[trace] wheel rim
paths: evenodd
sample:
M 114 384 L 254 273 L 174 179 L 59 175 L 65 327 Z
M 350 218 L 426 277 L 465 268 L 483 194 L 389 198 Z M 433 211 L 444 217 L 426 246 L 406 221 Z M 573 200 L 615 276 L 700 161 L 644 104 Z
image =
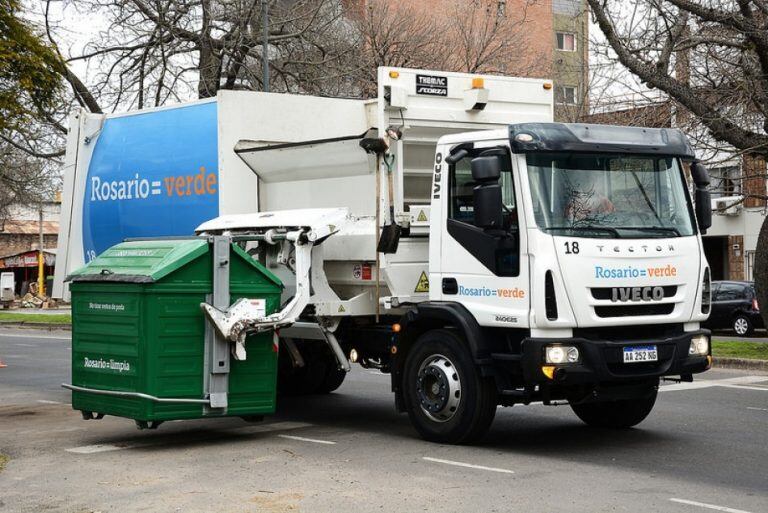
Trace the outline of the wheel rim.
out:
M 431 419 L 438 422 L 447 422 L 456 414 L 462 396 L 461 382 L 456 368 L 451 360 L 442 355 L 436 354 L 425 358 L 419 368 L 416 382 L 417 394 L 422 411 Z
M 737 334 L 742 335 L 746 334 L 748 330 L 748 324 L 746 320 L 746 319 L 740 317 L 735 320 L 734 324 L 734 328 Z

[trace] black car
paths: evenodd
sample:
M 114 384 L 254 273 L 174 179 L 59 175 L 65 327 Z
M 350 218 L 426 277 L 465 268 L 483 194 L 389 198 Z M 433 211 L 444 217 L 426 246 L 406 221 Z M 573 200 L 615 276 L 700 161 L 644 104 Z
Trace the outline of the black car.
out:
M 737 281 L 713 281 L 711 290 L 712 296 L 711 312 L 708 320 L 704 323 L 704 327 L 711 329 L 731 329 L 741 336 L 748 336 L 757 328 L 763 328 L 764 324 L 760 313 L 753 282 Z

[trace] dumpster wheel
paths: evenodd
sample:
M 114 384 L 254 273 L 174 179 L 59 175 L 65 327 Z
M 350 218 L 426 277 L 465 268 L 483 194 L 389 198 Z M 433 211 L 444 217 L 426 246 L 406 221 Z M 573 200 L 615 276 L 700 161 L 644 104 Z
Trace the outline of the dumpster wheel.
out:
M 141 430 L 148 429 L 153 430 L 158 428 L 164 421 L 144 421 L 136 420 L 135 422 L 138 429 Z

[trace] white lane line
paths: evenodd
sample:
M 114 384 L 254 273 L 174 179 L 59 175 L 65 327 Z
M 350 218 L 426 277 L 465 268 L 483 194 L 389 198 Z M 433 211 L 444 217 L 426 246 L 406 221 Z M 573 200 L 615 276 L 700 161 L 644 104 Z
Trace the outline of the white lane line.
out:
M 37 347 L 33 344 L 29 344 L 17 343 L 14 345 L 21 347 Z
M 45 404 L 57 404 L 55 405 L 62 404 L 62 403 L 58 401 L 46 400 L 37 400 L 38 403 Z
M 427 461 L 449 465 L 468 468 L 490 471 L 499 473 L 510 474 L 514 474 L 514 471 L 506 469 L 477 465 L 461 462 L 449 460 L 427 457 L 423 457 L 422 459 Z
M 741 385 L 729 384 L 716 385 L 716 386 L 726 388 L 740 389 L 749 390 L 764 391 L 768 391 L 768 387 L 754 386 Z
M 768 412 L 768 408 L 751 407 L 747 407 L 748 410 L 763 411 Z
M 718 386 L 724 386 L 729 387 L 735 385 L 747 385 L 766 381 L 766 376 L 753 376 L 741 376 L 719 380 L 698 380 L 691 383 L 679 383 L 668 385 L 664 385 L 659 388 L 660 392 L 676 391 L 683 390 L 700 389 Z
M 704 503 L 689 500 L 674 498 L 668 499 L 672 502 L 694 506 L 729 513 L 750 513 L 750 512 L 743 510 L 736 509 L 727 507 Z
M 52 336 L 31 335 L 13 334 L 0 333 L 0 338 L 4 337 L 11 338 L 36 339 L 42 339 L 63 340 L 70 340 L 71 336 L 62 337 Z
M 168 441 L 152 441 L 150 442 L 143 442 L 119 444 L 96 444 L 65 449 L 66 452 L 78 454 L 89 454 L 137 448 L 149 447 L 157 445 L 168 445 Z M 306 423 L 285 421 L 287 422 L 278 422 L 270 424 L 257 426 L 249 426 L 227 430 L 230 433 L 234 432 L 238 433 L 253 434 L 310 427 L 312 424 Z
M 103 452 L 107 452 L 137 447 L 136 445 L 124 444 L 125 445 L 102 444 L 95 444 L 93 445 L 83 446 L 72 448 L 65 449 L 66 452 L 74 453 L 79 454 L 91 454 Z
M 282 438 L 294 440 L 321 444 L 334 445 L 337 443 L 333 441 L 331 441 L 314 439 L 296 436 L 282 434 L 276 435 Z

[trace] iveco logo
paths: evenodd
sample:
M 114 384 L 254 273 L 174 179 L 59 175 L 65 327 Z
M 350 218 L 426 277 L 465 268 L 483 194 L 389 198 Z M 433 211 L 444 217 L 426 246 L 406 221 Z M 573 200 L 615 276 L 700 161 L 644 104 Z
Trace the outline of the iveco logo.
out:
M 613 302 L 642 301 L 661 301 L 664 297 L 664 292 L 663 287 L 658 286 L 654 287 L 616 287 L 612 288 L 612 295 L 611 299 Z

